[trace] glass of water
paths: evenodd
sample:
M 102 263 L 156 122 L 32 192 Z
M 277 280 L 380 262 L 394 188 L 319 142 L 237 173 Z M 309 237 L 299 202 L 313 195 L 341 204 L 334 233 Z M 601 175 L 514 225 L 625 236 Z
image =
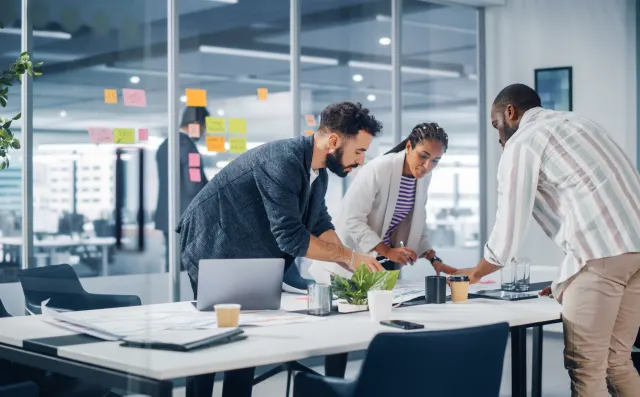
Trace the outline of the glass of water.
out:
M 308 286 L 308 315 L 325 316 L 330 314 L 332 301 L 332 297 L 331 286 L 327 284 L 312 284 Z
M 516 272 L 515 271 L 516 263 L 517 262 L 513 261 L 507 264 L 502 267 L 501 272 L 501 291 L 515 291 Z
M 515 291 L 522 292 L 529 291 L 530 287 L 530 261 L 525 258 L 519 258 L 515 264 Z

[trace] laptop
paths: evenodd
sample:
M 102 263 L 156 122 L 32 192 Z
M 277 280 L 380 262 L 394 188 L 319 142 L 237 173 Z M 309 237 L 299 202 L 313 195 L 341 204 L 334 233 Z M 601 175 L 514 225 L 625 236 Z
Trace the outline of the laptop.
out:
M 213 310 L 214 304 L 232 303 L 241 304 L 241 310 L 275 310 L 280 309 L 284 268 L 285 263 L 284 259 L 211 259 L 207 260 L 200 260 L 198 278 L 198 293 L 196 308 L 201 311 Z

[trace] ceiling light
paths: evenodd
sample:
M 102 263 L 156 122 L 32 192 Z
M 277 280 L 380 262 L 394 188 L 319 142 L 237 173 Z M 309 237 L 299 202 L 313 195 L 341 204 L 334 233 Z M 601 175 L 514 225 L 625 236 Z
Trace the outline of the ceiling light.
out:
M 59 39 L 67 39 L 65 40 L 71 39 L 72 35 L 70 33 L 57 31 L 41 30 L 33 30 L 33 36 L 36 37 L 50 38 Z M 10 34 L 21 35 L 21 28 L 13 28 L 5 27 L 4 29 L 0 29 L 0 33 Z
M 385 46 L 387 46 L 391 44 L 391 39 L 387 37 L 383 37 L 379 39 L 379 44 Z
M 371 102 L 375 101 L 376 100 L 376 96 L 374 94 L 371 94 L 367 95 L 367 100 Z
M 456 71 L 427 68 L 422 68 L 406 66 L 402 66 L 401 71 L 405 73 L 431 76 L 446 77 L 452 77 L 457 78 L 461 77 L 461 73 Z M 348 61 L 348 67 L 367 69 L 391 71 L 393 67 L 389 64 L 355 61 Z
M 352 77 L 354 81 L 359 82 L 361 82 L 363 80 L 363 76 L 360 74 L 354 74 Z
M 180 95 L 180 102 L 185 103 L 186 103 L 187 97 L 186 99 L 186 95 L 182 95 L 181 97 Z
M 133 76 L 130 78 L 130 82 L 133 84 L 138 84 L 140 81 L 140 77 L 138 76 Z
M 290 54 L 286 53 L 280 53 L 250 50 L 222 47 L 203 45 L 201 45 L 198 50 L 203 53 L 207 53 L 257 58 L 286 61 L 290 61 Z M 339 60 L 332 58 L 317 57 L 301 55 L 300 58 L 300 62 L 305 63 L 328 65 L 339 65 Z
M 223 116 L 225 115 L 225 111 L 222 109 L 218 109 L 217 111 L 217 115 L 219 116 Z
M 67 116 L 67 112 L 64 110 L 63 109 L 60 113 L 60 117 L 64 117 L 63 118 Z

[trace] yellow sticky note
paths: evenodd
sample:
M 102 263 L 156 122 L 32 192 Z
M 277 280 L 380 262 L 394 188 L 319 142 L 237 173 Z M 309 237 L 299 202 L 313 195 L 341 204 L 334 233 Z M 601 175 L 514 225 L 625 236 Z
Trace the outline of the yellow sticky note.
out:
M 208 115 L 205 119 L 206 128 L 206 132 L 209 133 L 225 133 L 226 131 L 226 125 L 225 120 L 224 118 L 220 118 L 208 117 Z
M 117 91 L 114 89 L 105 89 L 104 92 L 104 97 L 105 103 L 112 104 L 117 104 L 118 100 L 117 99 Z
M 262 101 L 266 101 L 268 96 L 268 89 L 266 88 L 258 88 L 257 91 L 258 100 Z
M 219 152 L 221 153 L 226 151 L 225 146 L 225 139 L 224 137 L 214 136 L 207 136 L 206 138 L 206 142 L 207 150 L 210 152 Z
M 186 89 L 185 93 L 187 98 L 186 105 L 192 107 L 205 107 L 207 103 L 206 90 L 200 89 Z
M 135 129 L 131 128 L 117 128 L 113 129 L 114 143 L 119 144 L 135 144 Z
M 305 133 L 306 136 L 310 136 L 314 134 L 314 131 L 312 130 L 306 130 Z
M 232 153 L 236 154 L 245 153 L 247 150 L 247 139 L 245 138 L 231 138 L 229 139 L 230 147 L 229 152 Z
M 230 133 L 234 133 L 245 134 L 246 132 L 246 119 L 236 118 L 230 118 L 229 121 L 229 131 Z

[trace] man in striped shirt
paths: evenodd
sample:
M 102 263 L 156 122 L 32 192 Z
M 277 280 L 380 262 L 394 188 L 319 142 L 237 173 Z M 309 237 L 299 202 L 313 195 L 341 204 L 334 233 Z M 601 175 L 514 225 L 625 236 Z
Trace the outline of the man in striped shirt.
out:
M 491 112 L 492 124 L 498 131 L 503 151 L 498 170 L 498 206 L 495 226 L 485 247 L 484 257 L 476 267 L 464 270 L 473 282 L 497 270 L 515 258 L 529 227 L 532 215 L 548 236 L 564 249 L 566 257 L 552 286 L 540 294 L 553 294 L 563 305 L 563 321 L 565 340 L 565 365 L 571 378 L 572 396 L 607 396 L 607 385 L 614 396 L 638 396 L 640 392 L 640 377 L 631 362 L 631 350 L 640 325 L 640 176 L 619 146 L 594 122 L 571 113 L 542 109 L 540 98 L 534 90 L 522 84 L 514 84 L 503 89 L 494 101 Z

